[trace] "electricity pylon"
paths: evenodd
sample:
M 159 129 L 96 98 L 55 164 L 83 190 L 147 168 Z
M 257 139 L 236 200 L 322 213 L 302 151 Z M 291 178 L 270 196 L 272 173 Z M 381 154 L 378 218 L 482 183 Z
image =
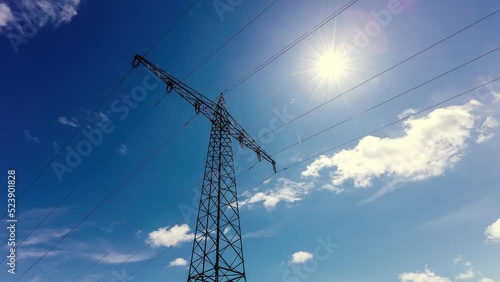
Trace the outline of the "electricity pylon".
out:
M 132 64 L 135 68 L 142 64 L 155 75 L 165 83 L 167 92 L 175 91 L 195 108 L 196 113 L 202 113 L 210 120 L 212 124 L 200 201 L 196 225 L 195 235 L 189 271 L 188 282 L 201 281 L 225 282 L 234 281 L 246 282 L 237 192 L 231 138 L 235 138 L 241 145 L 249 148 L 255 152 L 259 160 L 263 159 L 271 163 L 276 173 L 276 163 L 236 121 L 225 108 L 224 99 L 220 95 L 217 104 L 174 77 L 148 61 L 140 55 L 136 55 Z

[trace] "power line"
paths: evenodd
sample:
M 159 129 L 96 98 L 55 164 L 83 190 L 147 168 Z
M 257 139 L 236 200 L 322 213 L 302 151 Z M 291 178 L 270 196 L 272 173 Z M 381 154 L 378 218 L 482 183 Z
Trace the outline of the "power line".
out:
M 457 31 L 441 40 L 429 46 L 405 59 L 394 65 L 377 74 L 366 80 L 360 83 L 346 91 L 326 101 L 311 109 L 281 125 L 257 138 L 258 141 L 268 135 L 273 133 L 287 125 L 301 118 L 314 111 L 335 100 L 356 89 L 380 76 L 388 72 L 410 60 L 440 44 L 457 35 L 466 30 L 498 13 L 500 9 L 495 11 L 480 19 Z
M 266 61 L 250 72 L 242 78 L 227 89 L 222 92 L 229 93 L 254 75 L 280 57 L 308 37 L 313 33 L 325 25 L 347 9 L 359 1 L 357 0 L 352 0 L 346 4 L 338 10 L 326 18 L 311 29 L 281 50 Z
M 284 171 L 288 170 L 288 169 L 298 165 L 316 158 L 329 152 L 342 147 L 348 144 L 359 140 L 363 138 L 378 132 L 391 126 L 406 120 L 436 107 L 445 103 L 463 96 L 468 93 L 476 90 L 496 81 L 500 80 L 500 76 L 496 78 L 491 80 L 473 88 L 453 96 L 442 101 L 432 105 L 422 110 L 416 112 L 403 118 L 401 118 L 393 122 L 378 128 L 366 134 L 359 136 L 348 141 L 319 153 L 281 169 L 265 178 L 265 179 L 254 187 L 255 189 L 273 176 Z
M 145 160 L 133 171 L 114 189 L 109 193 L 86 215 L 68 232 L 64 235 L 47 251 L 36 261 L 24 272 L 14 281 L 17 281 L 23 277 L 27 273 L 37 264 L 49 253 L 57 246 L 70 234 L 75 230 L 84 222 L 101 206 L 117 192 L 122 188 L 139 172 L 167 146 L 174 139 L 184 130 L 197 115 L 196 114 L 192 117 L 170 137 L 160 146 Z
M 355 118 L 367 113 L 387 103 L 403 96 L 417 89 L 453 72 L 486 56 L 500 50 L 500 46 L 485 53 L 454 68 L 443 73 L 428 80 L 397 95 L 392 97 L 358 113 L 347 118 L 333 125 L 310 136 L 280 150 L 270 155 L 274 156 L 295 146 L 303 143 L 323 133 L 347 122 Z

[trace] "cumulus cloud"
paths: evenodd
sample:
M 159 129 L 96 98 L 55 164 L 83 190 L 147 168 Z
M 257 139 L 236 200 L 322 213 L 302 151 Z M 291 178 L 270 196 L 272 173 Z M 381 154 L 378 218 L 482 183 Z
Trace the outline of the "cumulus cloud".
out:
M 169 265 L 170 267 L 181 266 L 187 266 L 188 263 L 187 260 L 186 260 L 182 258 L 176 258 L 176 259 L 170 262 Z
M 168 247 L 177 246 L 185 242 L 192 241 L 194 238 L 194 233 L 189 233 L 191 228 L 186 224 L 181 225 L 176 225 L 170 228 L 168 227 L 162 227 L 155 231 L 148 233 L 148 239 L 146 242 L 150 243 L 154 247 L 158 247 L 163 246 Z
M 421 272 L 409 273 L 404 273 L 399 275 L 399 278 L 401 282 L 450 282 L 452 281 L 448 278 L 439 276 L 430 270 L 426 268 L 424 272 L 420 273 Z
M 39 144 L 40 142 L 39 138 L 34 136 L 33 136 L 29 130 L 24 129 L 23 132 L 24 130 L 24 135 L 26 140 L 30 142 L 35 144 Z
M 343 150 L 331 156 L 323 155 L 316 159 L 300 174 L 304 177 L 320 177 L 320 171 L 329 168 L 336 168 L 332 171 L 327 171 L 331 177 L 331 187 L 341 187 L 346 181 L 352 181 L 355 188 L 363 188 L 372 186 L 374 180 L 383 180 L 387 186 L 376 192 L 374 199 L 392 190 L 398 184 L 423 180 L 442 175 L 453 168 L 464 154 L 475 128 L 478 117 L 473 113 L 483 105 L 473 99 L 464 105 L 452 106 L 437 109 L 420 118 L 409 118 L 403 122 L 403 136 L 392 138 L 383 138 L 372 136 L 363 137 L 353 149 Z
M 273 188 L 264 192 L 258 192 L 250 196 L 246 193 L 243 195 L 249 197 L 239 203 L 241 207 L 246 205 L 251 206 L 257 203 L 262 202 L 264 207 L 269 210 L 274 209 L 279 202 L 283 201 L 289 203 L 293 203 L 302 200 L 302 196 L 307 195 L 314 186 L 313 183 L 300 182 L 296 182 L 285 178 L 280 178 L 276 180 Z
M 292 264 L 297 264 L 304 263 L 309 260 L 313 259 L 313 254 L 304 251 L 300 251 L 293 254 L 292 255 L 292 260 L 289 262 Z
M 480 279 L 479 282 L 495 282 L 495 281 L 489 278 L 483 277 L 485 278 Z
M 487 227 L 485 231 L 485 235 L 488 241 L 495 242 L 500 242 L 500 218 L 494 222 L 494 223 Z

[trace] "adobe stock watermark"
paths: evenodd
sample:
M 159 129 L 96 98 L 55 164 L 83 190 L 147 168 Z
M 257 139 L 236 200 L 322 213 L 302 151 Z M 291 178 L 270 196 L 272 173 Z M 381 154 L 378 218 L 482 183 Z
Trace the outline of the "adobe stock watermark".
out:
M 224 15 L 228 12 L 233 12 L 236 7 L 240 5 L 243 1 L 244 0 L 214 0 L 212 4 L 221 22 L 225 20 L 225 16 Z
M 63 176 L 68 173 L 72 173 L 83 161 L 85 157 L 89 156 L 95 148 L 102 144 L 106 135 L 112 133 L 116 128 L 111 118 L 113 114 L 117 115 L 119 120 L 124 120 L 130 115 L 131 111 L 137 108 L 140 102 L 144 101 L 152 90 L 153 91 L 160 85 L 158 81 L 151 81 L 151 75 L 146 75 L 142 81 L 142 85 L 135 86 L 129 93 L 131 94 L 123 93 L 117 98 L 111 102 L 109 111 L 103 111 L 112 114 L 103 118 L 94 113 L 96 119 L 100 120 L 95 127 L 88 126 L 80 131 L 85 138 L 79 141 L 74 147 L 68 144 L 64 149 L 65 151 L 64 162 L 54 161 L 51 166 L 59 182 L 63 182 Z
M 261 128 L 258 132 L 256 142 L 261 145 L 270 144 L 275 139 L 275 134 L 283 131 L 285 127 L 281 125 L 287 124 L 297 116 L 289 113 L 286 104 L 282 109 L 274 108 L 272 111 L 273 115 L 269 121 L 268 126 Z M 191 204 L 185 204 L 183 203 L 179 204 L 178 208 L 186 224 L 192 223 L 192 216 L 197 216 L 201 192 L 201 189 L 197 187 L 192 189 L 193 198 Z M 238 150 L 234 155 L 246 156 L 245 160 L 249 163 L 257 160 L 257 156 L 253 151 L 243 148 L 242 150 Z M 236 161 L 234 161 L 235 173 L 237 175 L 242 172 L 241 165 Z
M 378 11 L 371 11 L 370 13 L 373 19 L 365 23 L 363 27 L 355 27 L 350 34 L 346 43 L 342 47 L 342 53 L 346 55 L 358 55 L 360 52 L 371 44 L 374 38 L 378 37 L 381 33 L 383 29 L 390 25 L 394 16 L 400 14 L 404 9 L 404 8 L 400 0 L 390 0 L 387 4 L 385 9 Z
M 303 281 L 308 280 L 313 272 L 317 271 L 318 267 L 332 256 L 334 252 L 334 249 L 338 247 L 338 245 L 333 243 L 330 235 L 325 238 L 318 237 L 316 240 L 317 244 L 312 254 L 312 258 L 302 263 L 290 263 L 288 266 L 290 269 L 284 272 L 282 276 L 282 282 L 299 282 Z
M 119 282 L 132 281 L 136 278 L 134 277 L 136 276 L 128 275 L 125 267 L 123 268 L 122 268 L 121 272 L 119 272 L 115 270 L 113 270 L 111 274 L 112 276 L 109 281 L 110 282 Z

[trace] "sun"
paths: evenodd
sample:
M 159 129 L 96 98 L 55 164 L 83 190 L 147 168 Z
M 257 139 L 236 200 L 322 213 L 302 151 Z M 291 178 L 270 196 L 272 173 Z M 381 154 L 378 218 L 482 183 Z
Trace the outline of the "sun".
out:
M 342 54 L 338 52 L 327 52 L 319 57 L 319 59 L 316 64 L 316 70 L 321 78 L 326 79 L 332 79 L 337 80 L 345 76 L 346 69 L 348 68 L 348 61 L 347 57 Z

